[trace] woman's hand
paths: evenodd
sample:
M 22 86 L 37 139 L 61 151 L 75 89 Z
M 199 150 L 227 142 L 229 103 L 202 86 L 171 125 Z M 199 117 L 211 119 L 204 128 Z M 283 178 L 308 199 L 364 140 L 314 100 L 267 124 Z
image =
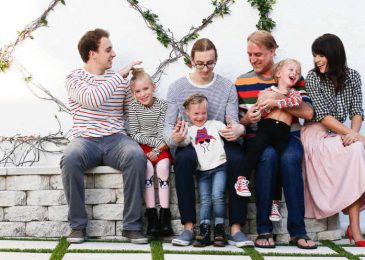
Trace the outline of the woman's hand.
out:
M 186 122 L 183 120 L 178 119 L 172 132 L 172 136 L 171 137 L 174 141 L 177 144 L 181 143 L 185 138 L 187 134 L 188 126 L 187 122 Z
M 342 142 L 344 146 L 346 146 L 350 145 L 355 142 L 358 141 L 360 141 L 361 137 L 359 133 L 355 132 L 351 132 L 351 133 L 344 135 L 341 136 Z
M 134 61 L 130 63 L 125 67 L 119 71 L 119 73 L 123 78 L 127 78 L 130 72 L 130 71 L 134 69 L 134 66 L 139 65 L 143 62 L 141 61 Z

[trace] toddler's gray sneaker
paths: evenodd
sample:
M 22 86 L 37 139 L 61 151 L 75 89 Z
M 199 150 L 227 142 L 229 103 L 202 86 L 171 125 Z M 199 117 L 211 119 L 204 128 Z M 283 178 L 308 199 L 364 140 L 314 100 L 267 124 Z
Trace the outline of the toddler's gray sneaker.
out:
M 184 230 L 179 236 L 172 240 L 172 244 L 174 245 L 181 246 L 187 246 L 191 245 L 194 237 L 193 231 L 188 230 Z

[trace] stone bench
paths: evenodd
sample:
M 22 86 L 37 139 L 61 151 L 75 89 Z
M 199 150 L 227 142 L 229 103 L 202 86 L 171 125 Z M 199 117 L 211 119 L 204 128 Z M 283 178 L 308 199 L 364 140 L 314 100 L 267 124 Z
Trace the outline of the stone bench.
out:
M 59 168 L 15 167 L 17 168 L 0 168 L 0 237 L 46 237 L 44 238 L 67 236 L 70 230 L 67 220 L 68 209 Z M 89 219 L 87 230 L 88 236 L 109 239 L 122 239 L 121 234 L 123 203 L 123 185 L 121 172 L 106 166 L 100 166 L 86 172 L 84 181 L 85 185 L 86 207 Z M 310 219 L 305 220 L 308 234 L 312 239 L 319 240 L 326 239 L 333 240 L 340 239 L 341 233 L 338 214 L 327 219 L 318 220 Z M 170 176 L 171 189 L 170 204 L 172 215 L 172 223 L 175 235 L 183 229 L 180 223 L 174 179 L 174 174 Z M 278 242 L 287 242 L 289 238 L 286 228 L 287 218 L 286 204 L 282 201 L 280 210 L 283 216 L 283 220 L 274 224 L 274 233 Z M 253 202 L 248 205 L 247 223 L 243 229 L 252 239 L 256 236 L 256 208 Z

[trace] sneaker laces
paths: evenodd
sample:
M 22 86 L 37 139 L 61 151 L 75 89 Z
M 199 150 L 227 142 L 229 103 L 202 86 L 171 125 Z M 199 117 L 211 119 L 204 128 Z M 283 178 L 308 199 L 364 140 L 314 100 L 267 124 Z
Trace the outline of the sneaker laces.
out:
M 235 188 L 240 191 L 249 190 L 248 185 L 249 184 L 249 180 L 248 180 L 244 177 L 239 177 L 236 183 L 237 187 Z
M 272 204 L 271 215 L 274 215 L 281 216 L 280 212 L 279 211 L 279 204 L 277 202 L 273 202 Z

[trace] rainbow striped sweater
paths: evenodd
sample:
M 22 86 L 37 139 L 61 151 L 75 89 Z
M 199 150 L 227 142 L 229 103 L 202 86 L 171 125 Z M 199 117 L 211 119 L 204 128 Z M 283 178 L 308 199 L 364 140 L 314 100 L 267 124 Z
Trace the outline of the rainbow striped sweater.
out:
M 256 103 L 259 93 L 259 92 L 276 84 L 276 83 L 273 77 L 267 78 L 262 77 L 252 70 L 252 71 L 242 75 L 237 78 L 235 84 L 238 96 L 239 106 L 242 109 L 247 110 Z M 303 101 L 307 102 L 311 102 L 309 96 L 308 96 L 304 86 L 304 78 L 302 76 L 294 88 L 300 92 Z M 300 128 L 300 126 L 298 118 L 293 118 L 291 127 L 291 131 L 298 131 Z M 246 127 L 248 133 L 255 133 L 257 128 L 255 124 L 250 126 Z

